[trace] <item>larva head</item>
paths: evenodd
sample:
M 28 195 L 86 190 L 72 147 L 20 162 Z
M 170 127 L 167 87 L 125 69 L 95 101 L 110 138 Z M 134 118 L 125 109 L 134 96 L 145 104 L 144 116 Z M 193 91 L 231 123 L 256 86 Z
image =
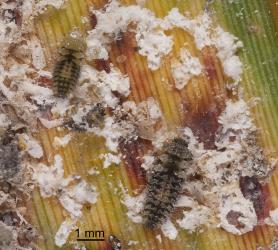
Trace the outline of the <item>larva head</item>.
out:
M 188 148 L 188 144 L 187 141 L 182 138 L 178 137 L 175 138 L 168 142 L 164 145 L 164 149 L 168 154 L 186 161 L 192 160 L 193 158 L 192 154 Z
M 69 53 L 70 52 L 75 54 L 75 56 L 82 58 L 85 50 L 86 48 L 86 43 L 83 38 L 79 35 L 75 35 L 71 34 L 68 36 L 63 40 L 60 52 L 61 55 L 65 55 Z

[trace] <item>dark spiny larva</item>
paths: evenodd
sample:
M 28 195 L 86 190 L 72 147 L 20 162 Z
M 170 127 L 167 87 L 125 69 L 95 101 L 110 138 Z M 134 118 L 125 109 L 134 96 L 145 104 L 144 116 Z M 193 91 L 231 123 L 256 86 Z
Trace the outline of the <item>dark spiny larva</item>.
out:
M 154 166 L 154 170 L 150 175 L 148 179 L 147 192 L 144 208 L 143 214 L 144 220 L 144 224 L 149 228 L 153 229 L 159 226 L 163 222 L 165 221 L 168 216 L 173 210 L 174 206 L 177 201 L 181 192 L 184 181 L 183 174 L 186 163 L 192 161 L 192 155 L 188 148 L 188 144 L 184 139 L 180 138 L 175 138 L 164 145 L 164 154 L 158 156 L 158 163 Z
M 123 249 L 121 247 L 121 243 L 119 239 L 115 236 L 114 235 L 110 235 L 108 241 L 109 239 L 109 243 L 111 244 L 113 250 L 119 250 Z
M 54 92 L 56 96 L 61 97 L 65 97 L 71 89 L 75 86 L 79 79 L 81 66 L 81 62 L 84 56 L 85 43 L 82 39 L 69 36 L 64 41 L 59 53 L 60 58 L 55 65 L 53 73 L 53 80 Z

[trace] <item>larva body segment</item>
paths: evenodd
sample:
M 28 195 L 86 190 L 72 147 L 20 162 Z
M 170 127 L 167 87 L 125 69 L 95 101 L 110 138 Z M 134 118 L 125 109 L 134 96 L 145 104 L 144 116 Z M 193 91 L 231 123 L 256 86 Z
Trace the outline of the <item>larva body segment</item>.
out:
M 54 91 L 55 95 L 62 98 L 66 96 L 71 89 L 75 86 L 78 81 L 80 75 L 81 63 L 84 57 L 84 51 L 86 46 L 84 41 L 80 38 L 71 36 L 68 36 L 63 42 L 62 46 L 59 52 L 59 59 L 56 64 L 54 68 L 53 75 L 53 81 Z
M 148 192 L 144 210 L 145 220 L 145 225 L 149 228 L 154 228 L 161 224 L 173 210 L 175 204 L 181 191 L 184 180 L 183 178 L 178 176 L 177 173 L 167 170 L 163 169 L 155 172 L 149 182 Z
M 176 138 L 171 141 L 165 144 L 164 147 L 165 153 L 158 158 L 159 163 L 155 165 L 152 173 L 150 174 L 147 187 L 147 194 L 143 213 L 144 219 L 144 223 L 148 228 L 153 229 L 157 227 L 166 220 L 166 219 L 173 210 L 174 206 L 177 201 L 182 190 L 182 187 L 185 180 L 183 176 L 184 170 L 184 166 L 192 160 L 192 154 L 188 149 L 188 145 L 186 141 L 180 138 Z

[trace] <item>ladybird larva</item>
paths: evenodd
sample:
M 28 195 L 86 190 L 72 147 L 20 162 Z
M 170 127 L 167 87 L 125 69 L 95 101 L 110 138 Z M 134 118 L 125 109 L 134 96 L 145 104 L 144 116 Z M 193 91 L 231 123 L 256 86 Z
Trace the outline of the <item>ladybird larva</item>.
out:
M 70 35 L 65 38 L 59 51 L 59 59 L 55 65 L 53 73 L 53 81 L 54 91 L 55 95 L 62 98 L 66 97 L 68 93 L 76 84 L 79 78 L 80 74 L 81 67 L 81 63 L 84 57 L 84 53 L 86 45 L 84 40 L 83 40 L 78 36 L 74 36 Z
M 193 157 L 188 148 L 188 143 L 183 139 L 177 137 L 164 145 L 163 149 L 164 151 L 162 155 L 158 156 L 153 170 L 148 179 L 147 189 L 147 193 L 143 211 L 144 223 L 148 228 L 153 229 L 157 227 L 166 220 L 166 219 L 173 210 L 181 192 L 185 180 L 183 176 L 185 169 L 192 160 Z

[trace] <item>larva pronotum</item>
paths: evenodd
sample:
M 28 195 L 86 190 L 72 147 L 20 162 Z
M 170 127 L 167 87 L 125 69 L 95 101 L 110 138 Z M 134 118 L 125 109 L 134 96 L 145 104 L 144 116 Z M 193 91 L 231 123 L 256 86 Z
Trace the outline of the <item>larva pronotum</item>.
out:
M 188 143 L 184 139 L 176 137 L 172 140 L 164 144 L 163 150 L 163 154 L 159 155 L 155 164 L 154 169 L 150 174 L 149 179 L 148 177 L 147 193 L 143 211 L 144 223 L 147 227 L 153 229 L 159 226 L 163 222 L 164 222 L 173 209 L 176 202 L 181 192 L 184 181 L 183 172 L 184 174 L 185 169 L 191 162 L 193 157 L 188 148 Z
M 70 35 L 65 38 L 59 51 L 59 58 L 54 68 L 53 75 L 53 80 L 54 92 L 56 96 L 65 98 L 68 93 L 77 83 L 80 75 L 81 63 L 84 57 L 84 53 L 86 46 L 85 41 L 78 35 Z

